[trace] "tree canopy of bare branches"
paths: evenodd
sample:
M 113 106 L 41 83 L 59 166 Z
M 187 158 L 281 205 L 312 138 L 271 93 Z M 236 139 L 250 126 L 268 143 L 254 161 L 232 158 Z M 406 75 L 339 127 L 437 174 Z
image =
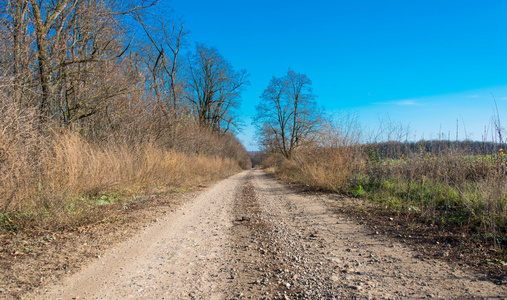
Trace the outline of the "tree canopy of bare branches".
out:
M 245 85 L 249 84 L 248 75 L 245 70 L 235 71 L 230 64 L 215 48 L 208 47 L 202 44 L 197 44 L 195 53 L 190 57 L 189 66 L 188 90 L 187 97 L 191 107 L 195 114 L 199 124 L 202 126 L 211 128 L 215 131 L 222 131 L 226 132 L 238 125 L 235 110 L 239 108 L 242 90 Z
M 182 20 L 174 16 L 172 10 L 167 7 L 159 7 L 154 0 L 0 0 L 0 95 L 0 107 L 30 112 L 37 120 L 40 135 L 65 129 L 78 132 L 88 139 L 100 142 L 119 139 L 133 146 L 145 143 L 155 143 L 159 146 L 192 153 L 209 154 L 215 134 L 232 139 L 234 130 L 240 122 L 237 114 L 242 89 L 248 83 L 246 71 L 235 71 L 217 49 L 198 44 L 195 50 L 190 50 L 188 32 Z
M 315 97 L 311 87 L 311 81 L 306 75 L 295 72 L 289 69 L 286 75 L 279 78 L 273 77 L 261 96 L 261 100 L 258 106 L 256 107 L 257 113 L 255 124 L 257 128 L 260 144 L 267 150 L 279 152 L 290 159 L 294 150 L 301 146 L 308 145 L 315 139 L 315 135 L 318 131 L 322 123 L 322 116 L 323 112 L 316 106 Z
M 184 77 L 184 50 L 186 50 L 188 45 L 188 31 L 185 27 L 183 21 L 163 14 L 163 12 L 144 12 L 138 11 L 132 14 L 134 18 L 140 25 L 146 37 L 147 42 L 141 44 L 142 52 L 147 53 L 144 57 L 143 62 L 150 76 L 147 77 L 148 88 L 159 110 L 166 116 L 179 116 L 184 110 L 184 95 L 186 84 Z
M 0 22 L 5 26 L 7 34 L 2 34 L 0 44 L 2 65 L 7 66 L 6 75 L 12 79 L 12 96 L 20 107 L 37 107 L 43 119 L 56 121 L 63 125 L 68 125 L 107 109 L 107 104 L 110 99 L 125 91 L 125 83 L 121 80 L 111 80 L 116 72 L 118 78 L 124 78 L 125 73 L 119 74 L 123 68 L 121 57 L 129 46 L 129 41 L 123 31 L 120 16 L 149 6 L 154 3 L 131 2 L 127 5 L 114 0 L 58 0 L 54 1 L 40 0 L 5 1 L 5 6 L 0 12 Z

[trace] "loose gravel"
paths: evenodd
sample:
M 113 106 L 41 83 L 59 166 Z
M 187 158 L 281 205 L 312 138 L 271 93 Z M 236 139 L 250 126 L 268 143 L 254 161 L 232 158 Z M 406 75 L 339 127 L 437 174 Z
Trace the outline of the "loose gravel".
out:
M 251 170 L 231 177 L 212 186 L 174 211 L 170 212 L 139 234 L 112 249 L 77 273 L 59 282 L 42 287 L 25 298 L 56 299 L 307 299 L 501 299 L 507 298 L 507 288 L 482 279 L 480 275 L 461 270 L 441 260 L 422 258 L 414 248 L 377 234 L 343 214 L 337 213 L 334 207 L 341 198 L 330 195 L 299 193 L 278 182 L 259 170 Z

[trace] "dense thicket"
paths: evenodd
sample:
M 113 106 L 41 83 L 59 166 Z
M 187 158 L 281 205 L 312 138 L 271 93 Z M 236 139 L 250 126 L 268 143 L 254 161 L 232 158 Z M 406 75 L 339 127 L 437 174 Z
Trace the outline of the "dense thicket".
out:
M 248 83 L 246 71 L 237 72 L 216 49 L 198 43 L 194 50 L 189 44 L 188 32 L 181 21 L 156 13 L 157 7 L 155 2 L 111 0 L 11 0 L 0 0 L 0 219 L 10 212 L 49 209 L 59 200 L 68 209 L 68 200 L 98 194 L 106 190 L 180 184 L 182 175 L 199 178 L 221 176 L 237 168 L 251 166 L 248 154 L 233 133 L 238 122 L 236 109 L 239 105 L 241 90 Z M 196 105 L 201 89 L 205 89 L 206 106 Z M 213 69 L 212 78 L 208 77 L 207 66 Z M 204 81 L 209 85 L 195 86 Z
M 0 60 L 3 96 L 0 104 L 23 109 L 37 109 L 43 128 L 47 122 L 60 127 L 77 129 L 82 133 L 95 138 L 126 130 L 153 128 L 158 126 L 159 132 L 154 136 L 176 134 L 167 128 L 182 122 L 196 121 L 199 125 L 221 131 L 232 130 L 237 122 L 234 111 L 238 106 L 242 87 L 248 83 L 246 71 L 237 72 L 216 49 L 198 43 L 194 53 L 187 53 L 188 35 L 181 22 L 155 15 L 151 12 L 155 4 L 141 1 L 125 4 L 118 0 L 3 1 L 0 16 Z

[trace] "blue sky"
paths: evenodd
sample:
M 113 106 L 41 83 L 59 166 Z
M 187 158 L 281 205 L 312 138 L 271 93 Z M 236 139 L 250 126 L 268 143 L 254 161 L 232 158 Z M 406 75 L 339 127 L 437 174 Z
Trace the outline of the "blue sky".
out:
M 172 7 L 176 16 L 182 16 L 193 42 L 202 42 L 217 49 L 237 70 L 246 69 L 250 74 L 250 84 L 243 94 L 241 112 L 247 126 L 239 137 L 249 150 L 256 150 L 251 123 L 259 98 L 272 76 L 283 76 L 289 68 L 296 72 L 306 74 L 312 81 L 318 104 L 331 114 L 353 113 L 358 115 L 360 125 L 368 132 L 379 125 L 379 118 L 411 127 L 411 140 L 438 138 L 440 132 L 455 138 L 457 119 L 459 139 L 465 139 L 465 129 L 469 139 L 481 140 L 486 126 L 487 136 L 491 135 L 491 120 L 495 97 L 501 117 L 507 122 L 507 12 L 507 1 L 391 1 L 387 0 L 377 1 L 356 0 L 352 1 L 335 1 L 217 0 L 213 1 L 167 0 L 163 4 Z

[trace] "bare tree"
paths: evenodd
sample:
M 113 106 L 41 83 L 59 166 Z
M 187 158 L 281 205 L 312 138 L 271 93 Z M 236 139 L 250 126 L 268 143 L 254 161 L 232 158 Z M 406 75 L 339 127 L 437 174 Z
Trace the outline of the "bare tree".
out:
M 151 74 L 148 84 L 158 105 L 165 116 L 172 116 L 181 112 L 185 84 L 183 78 L 182 72 L 183 61 L 181 52 L 187 46 L 188 32 L 185 28 L 184 24 L 181 20 L 177 20 L 154 13 L 148 12 L 142 13 L 137 11 L 133 16 L 141 26 L 148 40 L 148 44 L 143 44 L 147 52 L 144 63 Z
M 279 78 L 273 77 L 268 86 L 261 96 L 261 101 L 257 107 L 257 114 L 255 124 L 257 127 L 261 144 L 266 149 L 279 152 L 289 159 L 296 148 L 311 143 L 316 136 L 315 134 L 320 127 L 322 120 L 322 112 L 316 105 L 315 98 L 311 86 L 311 82 L 307 75 L 296 73 L 289 69 L 288 73 L 283 77 Z
M 5 82 L 4 88 L 8 86 L 10 90 L 10 96 L 15 104 L 19 107 L 23 107 L 30 106 L 33 101 L 33 94 L 31 92 L 33 73 L 33 59 L 34 53 L 30 46 L 33 39 L 33 34 L 31 30 L 31 22 L 28 14 L 29 10 L 29 1 L 12 1 L 2 0 L 0 3 L 0 34 L 0 65 L 2 69 L 2 73 L 10 77 L 10 83 Z
M 43 3 L 36 0 L 31 0 L 31 12 L 35 27 L 39 76 L 41 85 L 41 94 L 39 106 L 42 115 L 48 115 L 49 109 L 49 103 L 53 89 L 51 74 L 52 67 L 48 51 L 48 47 L 49 33 L 54 21 L 63 11 L 71 0 L 61 0 L 50 6 L 48 5 L 43 6 Z
M 261 123 L 256 123 L 260 133 L 261 143 L 264 148 L 277 151 L 287 156 L 289 143 L 288 144 L 289 135 L 287 134 L 289 130 L 289 122 L 291 114 L 291 108 L 290 101 L 287 101 L 286 95 L 287 93 L 287 85 L 283 78 L 279 78 L 273 77 L 261 97 L 262 101 L 256 108 L 257 112 L 256 122 L 263 122 Z
M 202 44 L 197 44 L 196 49 L 196 53 L 192 55 L 189 61 L 189 77 L 187 98 L 191 106 L 197 117 L 198 122 L 201 126 L 211 128 L 215 131 L 228 131 L 233 127 L 237 127 L 238 118 L 235 114 L 235 110 L 239 107 L 242 88 L 249 83 L 248 79 L 248 75 L 245 70 L 237 72 L 231 66 L 215 48 L 209 48 Z
M 101 103 L 115 96 L 126 87 L 113 83 L 114 80 L 98 81 L 102 78 L 101 72 L 111 72 L 112 61 L 119 61 L 129 44 L 121 27 L 121 16 L 152 5 L 141 0 L 131 2 L 125 6 L 118 0 L 17 0 L 7 2 L 7 9 L 0 10 L 0 19 L 9 30 L 11 36 L 8 40 L 12 50 L 12 56 L 9 63 L 13 80 L 13 98 L 25 105 L 38 107 L 40 114 L 46 118 L 56 119 L 65 124 L 86 118 L 102 109 Z M 34 83 L 31 90 L 37 94 L 33 101 L 22 100 L 21 96 L 26 82 Z M 36 60 L 26 59 L 31 52 L 35 53 Z

